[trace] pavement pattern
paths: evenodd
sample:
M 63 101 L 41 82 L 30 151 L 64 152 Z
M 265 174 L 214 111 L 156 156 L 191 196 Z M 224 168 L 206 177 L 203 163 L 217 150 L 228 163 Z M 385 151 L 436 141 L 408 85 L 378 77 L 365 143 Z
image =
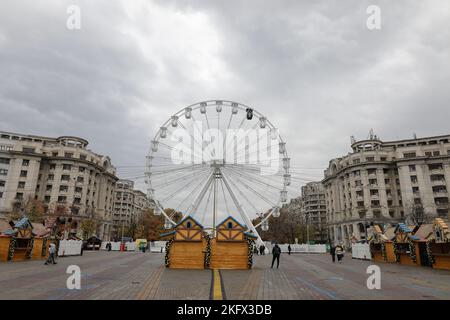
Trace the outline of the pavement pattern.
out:
M 332 263 L 329 255 L 321 254 L 282 254 L 279 269 L 270 269 L 271 255 L 254 257 L 254 267 L 250 270 L 175 270 L 165 268 L 163 264 L 164 255 L 155 253 L 129 252 L 91 252 L 85 251 L 83 256 L 65 257 L 57 258 L 57 265 L 44 265 L 42 261 L 32 261 L 8 263 L 0 263 L 0 299 L 83 300 L 89 299 L 114 300 L 176 300 L 180 299 L 191 300 L 225 299 L 232 300 L 335 300 L 350 299 L 363 300 L 386 299 L 390 300 L 405 299 L 450 299 L 450 271 L 436 270 L 430 268 L 383 263 L 377 264 L 381 269 L 381 290 L 369 290 L 365 284 L 369 276 L 366 272 L 371 261 L 354 260 L 346 256 L 342 263 Z M 81 270 L 81 289 L 69 290 L 65 284 L 70 274 L 66 273 L 68 265 L 78 265 Z

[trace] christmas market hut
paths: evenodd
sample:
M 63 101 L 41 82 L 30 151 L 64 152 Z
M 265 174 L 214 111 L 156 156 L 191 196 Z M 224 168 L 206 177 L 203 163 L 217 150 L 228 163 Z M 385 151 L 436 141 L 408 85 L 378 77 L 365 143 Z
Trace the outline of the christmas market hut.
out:
M 10 221 L 0 220 L 0 261 L 18 261 L 32 259 L 45 259 L 48 252 L 48 232 L 45 228 L 40 228 L 38 224 L 31 223 L 28 218 L 23 218 L 16 222 Z
M 436 218 L 433 223 L 429 225 L 431 227 L 428 233 L 425 237 L 426 243 L 426 251 L 428 255 L 431 264 L 433 268 L 440 269 L 450 270 L 450 231 L 447 224 L 440 218 Z
M 420 265 L 420 255 L 419 248 L 415 243 L 421 239 L 417 236 L 413 234 L 419 229 L 416 227 L 410 227 L 403 223 L 399 223 L 396 227 L 394 232 L 393 243 L 394 254 L 397 262 L 407 265 Z
M 205 250 L 211 245 L 208 245 L 209 240 L 209 235 L 204 232 L 204 227 L 191 216 L 187 216 L 174 227 L 172 231 L 161 235 L 162 238 L 169 239 L 166 245 L 165 258 L 165 263 L 166 267 L 177 269 L 203 269 L 209 266 L 210 251 Z
M 215 269 L 250 269 L 253 263 L 253 252 L 254 242 L 257 237 L 250 233 L 244 232 L 247 228 L 241 224 L 231 216 L 230 216 L 216 226 L 216 236 L 211 241 L 211 259 L 210 268 Z
M 393 246 L 393 242 L 389 240 L 389 239 L 384 233 L 382 229 L 379 225 L 373 225 L 371 234 L 370 234 L 368 239 L 371 253 L 373 260 L 379 262 L 392 262 L 390 263 L 396 262 Z

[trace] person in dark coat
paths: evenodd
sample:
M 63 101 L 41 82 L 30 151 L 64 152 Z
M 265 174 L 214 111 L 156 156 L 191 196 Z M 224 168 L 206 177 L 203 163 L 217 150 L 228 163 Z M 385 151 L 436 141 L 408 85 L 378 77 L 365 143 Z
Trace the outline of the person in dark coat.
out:
M 272 253 L 273 256 L 271 268 L 273 268 L 273 266 L 276 259 L 277 261 L 277 269 L 279 266 L 280 257 L 281 253 L 281 249 L 278 245 L 276 242 L 273 248 Z
M 289 243 L 288 248 L 288 255 L 291 255 L 291 247 Z
M 332 262 L 335 263 L 336 255 L 336 249 L 334 245 L 332 244 L 330 244 L 330 254 L 332 258 Z
M 266 246 L 262 245 L 260 247 L 260 255 L 265 255 L 265 247 Z

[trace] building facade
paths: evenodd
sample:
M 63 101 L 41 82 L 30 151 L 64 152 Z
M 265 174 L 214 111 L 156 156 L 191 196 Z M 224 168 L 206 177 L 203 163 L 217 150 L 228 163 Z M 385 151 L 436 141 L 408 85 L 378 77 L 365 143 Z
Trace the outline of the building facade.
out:
M 47 214 L 57 211 L 71 220 L 70 233 L 81 237 L 80 224 L 84 219 L 94 219 L 97 223 L 96 235 L 104 240 L 108 240 L 112 231 L 113 217 L 113 204 L 115 183 L 118 179 L 114 168 L 109 157 L 96 154 L 87 148 L 88 141 L 80 138 L 67 136 L 55 138 L 0 132 L 0 214 L 5 215 L 13 210 L 13 206 L 31 199 L 42 200 Z
M 143 192 L 139 190 L 134 190 L 134 182 L 130 180 L 119 180 L 116 184 L 114 206 L 114 215 L 113 219 L 114 225 L 118 228 L 127 227 L 134 223 L 138 223 L 143 216 L 145 210 L 152 207 L 151 203 Z
M 408 220 L 412 212 L 411 208 L 417 205 L 421 206 L 425 215 L 431 218 L 436 216 L 448 218 L 449 212 L 450 162 L 450 135 L 385 142 L 380 140 L 377 136 L 371 134 L 368 140 L 356 141 L 352 138 L 352 152 L 345 156 L 331 160 L 324 174 L 323 184 L 325 188 L 327 225 L 330 238 L 336 242 L 342 242 L 347 245 L 352 241 L 367 239 L 367 229 L 370 223 L 393 224 L 403 221 Z
M 328 241 L 326 222 L 326 210 L 325 189 L 321 182 L 310 182 L 301 188 L 303 203 L 302 216 L 306 224 L 310 229 L 309 236 L 310 240 L 320 243 L 324 243 Z

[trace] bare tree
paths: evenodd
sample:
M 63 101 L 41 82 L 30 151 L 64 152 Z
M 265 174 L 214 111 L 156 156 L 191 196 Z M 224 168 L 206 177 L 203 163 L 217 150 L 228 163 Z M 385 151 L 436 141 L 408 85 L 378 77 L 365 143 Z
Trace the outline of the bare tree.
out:
M 421 226 L 423 224 L 431 221 L 432 217 L 431 215 L 426 212 L 424 207 L 422 203 L 416 203 L 412 201 L 411 201 L 405 206 L 406 214 L 406 220 L 407 222 L 417 226 Z

